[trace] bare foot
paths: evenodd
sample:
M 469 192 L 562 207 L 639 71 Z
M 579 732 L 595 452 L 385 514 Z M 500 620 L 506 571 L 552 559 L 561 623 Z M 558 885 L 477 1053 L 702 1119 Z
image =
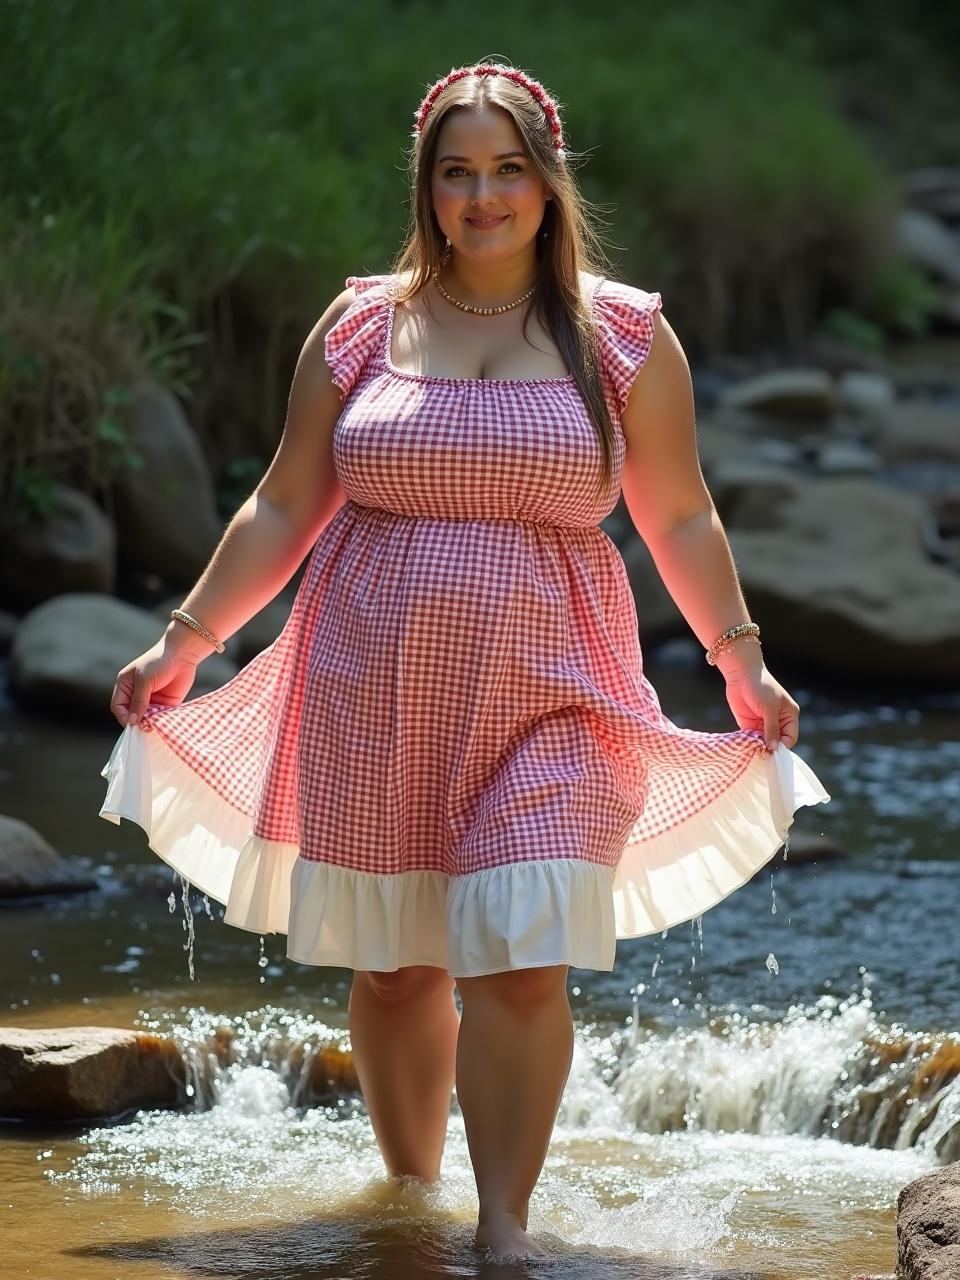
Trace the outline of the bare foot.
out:
M 496 1257 L 549 1257 L 547 1251 L 533 1241 L 521 1225 L 516 1215 L 505 1212 L 485 1219 L 477 1225 L 475 1243 L 479 1248 L 490 1250 Z

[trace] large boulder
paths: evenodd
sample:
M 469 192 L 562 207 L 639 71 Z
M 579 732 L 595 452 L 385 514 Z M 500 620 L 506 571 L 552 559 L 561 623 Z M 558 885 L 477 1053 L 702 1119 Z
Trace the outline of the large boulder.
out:
M 960 1273 L 960 1161 L 924 1175 L 905 1186 L 898 1195 L 896 1228 L 897 1240 L 897 1280 L 956 1280 Z
M 960 409 L 939 406 L 923 401 L 900 400 L 870 418 L 866 425 L 871 444 L 886 462 L 945 462 L 960 465 Z
M 228 1023 L 217 1027 L 193 1056 L 201 1071 L 194 1094 L 187 1096 L 184 1054 L 173 1039 L 140 1031 L 112 1027 L 78 1026 L 51 1029 L 0 1027 L 0 1118 L 56 1123 L 97 1118 L 116 1118 L 136 1109 L 202 1105 L 211 1099 L 213 1077 L 233 1062 L 249 1060 L 246 1050 L 236 1051 L 234 1030 Z M 282 1061 L 283 1071 L 296 1081 L 296 1105 L 328 1104 L 360 1090 L 352 1053 L 335 1037 L 321 1045 L 297 1039 L 268 1056 Z
M 726 388 L 719 397 L 718 404 L 723 409 L 741 410 L 788 419 L 815 420 L 829 418 L 839 406 L 840 398 L 837 386 L 830 374 L 823 370 L 814 368 L 785 368 L 766 371 L 740 380 Z
M 65 859 L 33 827 L 16 818 L 0 814 L 0 898 L 15 898 L 45 893 L 57 893 L 87 890 L 96 887 L 97 881 L 86 869 Z
M 85 494 L 62 485 L 55 485 L 50 508 L 42 515 L 14 515 L 12 507 L 0 513 L 0 544 L 5 549 L 0 564 L 0 592 L 7 603 L 18 609 L 28 609 L 60 593 L 74 591 L 92 591 L 110 593 L 114 588 L 116 564 L 116 541 L 113 525 L 92 499 Z
M 714 466 L 708 485 L 717 511 L 725 527 L 744 529 L 769 529 L 778 527 L 782 508 L 800 496 L 807 481 L 804 476 L 789 468 L 737 457 Z
M 858 476 L 807 480 L 791 496 L 767 503 L 768 526 L 762 528 L 760 503 L 751 504 L 751 528 L 729 527 L 727 531 L 743 592 L 769 651 L 837 670 L 897 678 L 899 687 L 937 682 L 960 682 L 960 576 L 927 560 L 921 530 L 926 508 L 918 497 L 886 489 Z
M 176 398 L 164 388 L 150 382 L 138 383 L 130 410 L 128 431 L 130 442 L 143 458 L 143 466 L 126 470 L 116 484 L 114 498 L 121 560 L 140 570 L 151 572 L 173 586 L 192 586 L 205 568 L 225 528 L 217 509 L 212 479 L 202 449 Z
M 117 1116 L 142 1107 L 175 1107 L 185 1099 L 185 1076 L 182 1056 L 174 1041 L 145 1032 L 93 1026 L 83 1026 L 58 1029 L 0 1027 L 0 1117 L 24 1120 L 58 1122 Z
M 109 704 L 119 670 L 160 640 L 164 627 L 152 613 L 108 596 L 86 593 L 62 595 L 39 606 L 24 618 L 16 633 L 10 656 L 10 681 L 15 696 L 25 704 L 70 713 L 109 714 Z M 199 663 L 194 684 L 187 696 L 192 697 L 221 685 L 237 673 L 237 666 L 223 655 L 212 654 Z

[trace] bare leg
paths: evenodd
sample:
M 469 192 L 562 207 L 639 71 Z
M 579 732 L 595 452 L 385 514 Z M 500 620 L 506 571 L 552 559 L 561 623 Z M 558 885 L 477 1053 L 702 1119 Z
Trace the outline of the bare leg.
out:
M 432 1182 L 438 1176 L 452 1099 L 460 1018 L 454 999 L 454 981 L 444 970 L 433 966 L 408 966 L 389 973 L 355 971 L 348 1004 L 349 1024 L 353 1057 L 367 1110 L 389 1175 L 413 1175 Z
M 546 1252 L 527 1235 L 528 1202 L 542 1169 L 572 1060 L 574 1036 L 566 983 L 568 965 L 557 965 L 456 980 L 464 1006 L 457 1053 L 457 1097 L 461 1109 L 479 1196 L 478 1246 L 491 1249 L 496 1255 L 546 1256 Z

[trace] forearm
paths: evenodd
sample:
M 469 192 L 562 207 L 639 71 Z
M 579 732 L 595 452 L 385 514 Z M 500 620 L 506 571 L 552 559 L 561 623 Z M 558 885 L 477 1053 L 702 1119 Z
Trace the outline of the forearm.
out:
M 255 491 L 241 506 L 231 520 L 201 577 L 183 601 L 181 607 L 223 642 L 227 639 L 279 593 L 293 575 L 312 544 L 280 508 Z M 210 643 L 184 623 L 170 619 L 165 635 L 166 643 L 197 662 L 214 651 Z
M 714 506 L 682 522 L 659 539 L 647 539 L 647 544 L 660 576 L 677 606 L 706 650 L 729 628 L 751 620 L 741 589 L 728 539 Z M 753 639 L 742 637 L 726 646 L 717 659 L 717 667 L 725 674 L 738 670 L 759 669 L 763 664 L 761 648 Z

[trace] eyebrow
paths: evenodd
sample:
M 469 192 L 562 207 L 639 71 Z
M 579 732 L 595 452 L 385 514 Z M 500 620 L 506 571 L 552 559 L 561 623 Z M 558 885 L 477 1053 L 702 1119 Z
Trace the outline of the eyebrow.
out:
M 526 153 L 522 151 L 512 151 L 491 157 L 495 160 L 502 160 L 513 157 L 518 156 L 526 157 Z M 470 157 L 458 155 L 445 155 L 437 161 L 438 164 L 449 160 L 469 162 Z

